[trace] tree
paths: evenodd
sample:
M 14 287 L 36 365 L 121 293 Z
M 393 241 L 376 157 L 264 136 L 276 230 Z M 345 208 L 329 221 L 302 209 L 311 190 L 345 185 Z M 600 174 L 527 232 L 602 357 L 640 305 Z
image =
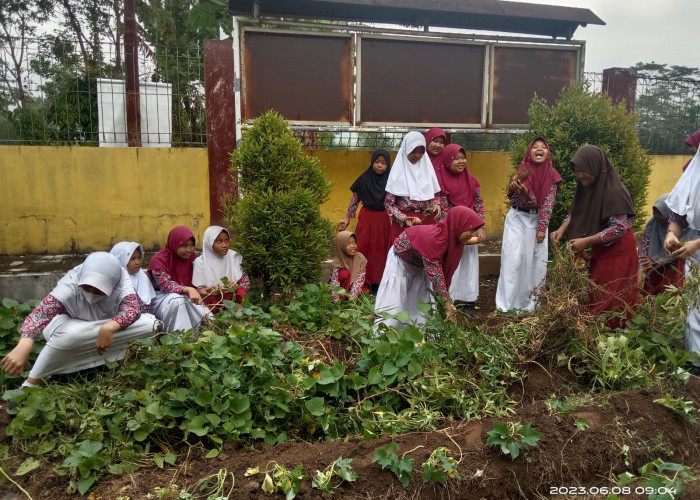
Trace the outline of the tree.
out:
M 332 223 L 320 215 L 320 206 L 328 197 L 331 188 L 316 158 L 302 154 L 301 145 L 280 115 L 271 111 L 257 118 L 232 156 L 232 175 L 240 180 L 239 185 L 243 197 L 239 201 L 231 200 L 226 208 L 227 222 L 235 235 L 231 245 L 242 254 L 246 269 L 252 277 L 262 279 L 266 296 L 279 292 L 290 293 L 302 285 L 318 279 L 321 268 L 321 261 L 327 257 L 333 235 Z
M 558 170 L 563 180 L 549 227 L 558 228 L 569 210 L 576 184 L 576 180 L 569 162 L 578 148 L 586 144 L 598 145 L 608 156 L 629 192 L 638 211 L 646 202 L 648 179 L 651 170 L 650 160 L 640 145 L 635 126 L 638 117 L 633 113 L 628 113 L 623 102 L 615 106 L 606 95 L 592 94 L 585 91 L 582 85 L 578 84 L 570 88 L 563 89 L 557 102 L 550 106 L 544 99 L 535 97 L 529 109 L 529 127 L 527 132 L 511 144 L 510 152 L 512 165 L 517 169 L 526 152 L 528 143 L 538 136 L 545 136 L 550 146 L 550 153 L 554 167 Z M 637 216 L 634 227 L 639 228 L 645 221 Z
M 635 110 L 639 115 L 638 129 L 640 141 L 655 153 L 687 154 L 688 150 L 684 143 L 684 139 L 700 127 L 700 69 L 681 66 L 668 66 L 664 64 L 639 62 L 633 67 L 637 72 L 638 78 Z

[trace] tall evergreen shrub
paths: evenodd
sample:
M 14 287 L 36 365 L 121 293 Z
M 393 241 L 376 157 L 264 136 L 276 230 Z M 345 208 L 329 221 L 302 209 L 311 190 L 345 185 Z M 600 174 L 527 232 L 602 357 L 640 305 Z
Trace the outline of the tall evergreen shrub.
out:
M 332 223 L 321 216 L 320 205 L 329 197 L 330 187 L 317 158 L 303 155 L 300 142 L 296 140 L 282 117 L 273 110 L 257 118 L 232 156 L 232 175 L 237 176 L 242 198 L 230 202 L 226 208 L 227 223 L 235 235 L 231 246 L 242 255 L 245 267 L 252 278 L 262 278 L 266 294 L 281 292 L 290 293 L 302 285 L 319 280 L 322 260 L 327 257 L 333 234 Z
M 563 179 L 562 187 L 557 197 L 553 215 L 550 224 L 550 229 L 557 229 L 568 212 L 576 185 L 576 181 L 570 161 L 577 149 L 586 144 L 593 144 L 603 149 L 619 173 L 621 179 L 629 191 L 639 213 L 646 200 L 651 161 L 640 144 L 635 126 L 638 120 L 637 114 L 627 112 L 623 102 L 615 106 L 608 96 L 588 93 L 581 84 L 562 90 L 558 101 L 549 107 L 544 99 L 535 97 L 529 109 L 529 130 L 510 145 L 511 163 L 517 168 L 526 152 L 529 141 L 538 136 L 544 136 L 550 145 L 553 164 Z M 643 217 L 636 217 L 634 228 L 638 229 L 646 222 Z

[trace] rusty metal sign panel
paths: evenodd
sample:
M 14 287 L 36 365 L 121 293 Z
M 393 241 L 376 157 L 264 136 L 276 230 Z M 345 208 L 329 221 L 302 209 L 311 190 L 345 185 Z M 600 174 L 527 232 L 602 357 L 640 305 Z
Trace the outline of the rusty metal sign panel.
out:
M 494 54 L 493 75 L 492 124 L 525 124 L 529 122 L 528 109 L 535 94 L 552 104 L 558 97 L 562 88 L 573 84 L 576 78 L 578 52 L 574 50 L 539 49 L 527 47 L 510 47 L 496 46 Z
M 483 79 L 485 51 L 485 45 L 364 37 L 360 38 L 359 82 L 359 123 L 387 123 L 480 124 L 482 120 Z
M 352 122 L 352 106 L 353 44 L 351 35 L 339 36 L 245 30 L 244 35 L 244 63 L 243 116 L 245 120 L 252 120 L 273 108 L 291 122 L 338 122 L 347 124 Z

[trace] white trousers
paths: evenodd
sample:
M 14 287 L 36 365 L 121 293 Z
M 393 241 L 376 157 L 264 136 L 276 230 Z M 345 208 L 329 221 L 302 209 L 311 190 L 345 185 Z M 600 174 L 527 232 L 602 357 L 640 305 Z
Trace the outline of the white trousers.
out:
M 685 329 L 685 349 L 692 352 L 700 352 L 700 309 L 695 309 L 689 312 Z M 694 366 L 700 366 L 700 362 L 694 362 Z
M 184 331 L 196 329 L 199 325 L 204 317 L 209 311 L 206 306 L 193 304 L 188 297 L 180 294 L 172 293 L 165 293 L 157 292 L 155 297 L 151 303 L 151 311 L 157 318 L 163 322 L 166 331 L 170 333 L 177 331 Z
M 503 311 L 519 309 L 531 312 L 535 310 L 536 302 L 530 293 L 537 287 L 543 284 L 546 276 L 548 252 L 548 235 L 547 231 L 543 243 L 537 243 L 536 239 L 538 222 L 538 215 L 524 212 L 511 208 L 506 216 L 502 241 L 501 264 L 496 296 L 496 308 Z
M 385 268 L 376 297 L 375 308 L 376 313 L 386 312 L 394 314 L 404 311 L 408 311 L 410 315 L 410 321 L 420 324 L 425 324 L 425 315 L 416 309 L 416 304 L 420 302 L 425 303 L 432 303 L 432 297 L 430 293 L 431 286 L 423 268 L 408 263 L 395 254 L 392 247 L 388 254 Z M 377 320 L 376 325 L 381 323 L 391 326 L 402 327 L 406 325 L 394 319 L 385 320 L 381 318 Z
M 64 313 L 53 318 L 44 330 L 43 335 L 46 340 L 46 344 L 40 352 L 30 372 L 29 377 L 39 379 L 54 374 L 65 374 L 104 365 L 106 361 L 116 361 L 125 357 L 127 343 L 137 339 L 149 337 L 154 334 L 157 321 L 153 314 L 142 314 L 139 319 L 127 328 L 114 333 L 112 345 L 107 348 L 102 356 L 97 353 L 96 343 L 99 330 L 108 320 L 86 321 L 72 318 Z
M 479 266 L 478 245 L 468 245 L 464 247 L 462 256 L 459 264 L 452 277 L 449 292 L 451 299 L 455 301 L 475 302 L 478 298 L 479 292 Z

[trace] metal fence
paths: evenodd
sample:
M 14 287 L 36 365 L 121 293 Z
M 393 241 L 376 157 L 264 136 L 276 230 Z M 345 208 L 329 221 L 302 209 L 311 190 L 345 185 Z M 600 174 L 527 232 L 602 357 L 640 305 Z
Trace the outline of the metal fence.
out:
M 87 59 L 75 42 L 51 39 L 27 40 L 0 38 L 0 144 L 55 145 L 124 145 L 126 141 L 123 50 L 121 46 L 105 43 Z M 200 47 L 144 46 L 139 50 L 139 73 L 141 83 L 142 142 L 148 146 L 206 147 L 206 134 L 203 51 Z M 693 131 L 700 129 L 700 82 L 693 80 L 671 80 L 639 76 L 637 80 L 635 110 L 639 116 L 638 132 L 642 146 L 655 154 L 688 154 L 683 141 Z M 307 149 L 374 149 L 379 147 L 397 149 L 407 128 L 398 126 L 379 129 L 354 129 L 338 127 L 316 127 L 294 128 L 294 132 Z M 474 151 L 505 151 L 521 131 L 512 129 L 508 130 L 452 129 L 453 140 Z M 602 91 L 602 74 L 585 73 L 584 80 L 588 91 L 598 93 Z
M 77 43 L 65 40 L 1 38 L 0 43 L 0 144 L 57 145 L 122 145 L 126 142 L 124 72 L 124 47 L 105 42 L 86 56 Z M 203 55 L 200 47 L 142 46 L 139 50 L 139 69 L 142 140 L 146 146 L 206 146 Z

